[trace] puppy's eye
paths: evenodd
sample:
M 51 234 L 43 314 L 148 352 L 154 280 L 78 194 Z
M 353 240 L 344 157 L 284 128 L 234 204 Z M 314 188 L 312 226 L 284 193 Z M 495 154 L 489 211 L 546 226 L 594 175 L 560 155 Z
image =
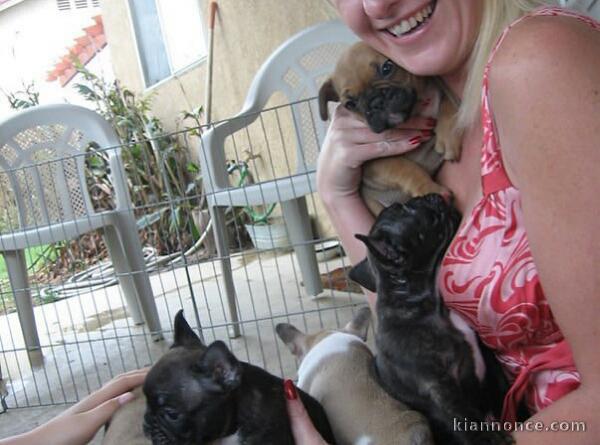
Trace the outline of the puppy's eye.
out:
M 394 70 L 395 66 L 393 62 L 392 61 L 388 59 L 381 66 L 380 70 L 380 74 L 384 77 L 386 77 L 392 74 Z
M 163 409 L 163 414 L 167 419 L 171 421 L 175 421 L 179 420 L 180 416 L 180 413 L 177 411 L 173 409 L 170 409 L 166 408 L 168 409 Z
M 355 101 L 351 99 L 350 99 L 346 101 L 344 105 L 348 110 L 353 111 L 356 109 L 357 105 Z

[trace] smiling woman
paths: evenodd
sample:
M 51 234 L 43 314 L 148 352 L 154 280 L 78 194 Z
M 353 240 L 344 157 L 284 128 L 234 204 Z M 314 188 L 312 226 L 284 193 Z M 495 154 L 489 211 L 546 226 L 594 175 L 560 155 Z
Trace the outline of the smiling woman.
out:
M 463 214 L 461 225 L 440 267 L 438 285 L 446 305 L 474 328 L 483 342 L 492 348 L 512 386 L 504 399 L 503 420 L 514 420 L 519 405 L 525 405 L 533 419 L 545 422 L 574 419 L 588 422 L 588 434 L 557 435 L 550 433 L 515 433 L 515 439 L 520 444 L 592 444 L 600 430 L 591 423 L 600 406 L 600 361 L 593 342 L 600 313 L 597 266 L 600 243 L 595 215 L 600 211 L 594 190 L 600 188 L 596 167 L 600 161 L 600 102 L 595 99 L 600 77 L 600 22 L 551 6 L 535 9 L 547 1 L 524 0 L 336 0 L 336 6 L 344 22 L 370 46 L 413 74 L 439 77 L 461 102 L 457 123 L 463 132 L 461 160 L 441 166 L 436 181 L 453 191 L 455 205 Z M 354 264 L 362 260 L 366 254 L 353 235 L 368 232 L 374 221 L 359 193 L 364 164 L 372 159 L 396 155 L 410 151 L 410 132 L 399 127 L 376 135 L 344 108 L 337 107 L 318 161 L 317 188 L 347 253 Z M 431 9 L 421 24 L 418 17 Z M 420 128 L 416 119 L 408 129 Z M 378 297 L 367 295 L 371 304 Z
M 427 22 L 435 7 L 435 2 L 426 6 L 415 14 L 406 19 L 401 21 L 400 24 L 394 26 L 387 30 L 396 37 L 409 34 L 409 33 L 418 29 Z

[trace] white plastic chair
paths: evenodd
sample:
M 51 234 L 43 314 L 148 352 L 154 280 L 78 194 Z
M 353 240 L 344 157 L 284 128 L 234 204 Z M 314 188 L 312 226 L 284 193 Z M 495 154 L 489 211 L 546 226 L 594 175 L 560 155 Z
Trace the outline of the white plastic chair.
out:
M 6 202 L 15 201 L 18 221 L 13 221 L 11 231 L 0 234 L 0 252 L 4 257 L 25 343 L 28 350 L 40 349 L 40 342 L 36 327 L 27 273 L 24 250 L 33 246 L 43 245 L 76 238 L 90 230 L 103 229 L 105 240 L 131 315 L 136 325 L 145 321 L 155 340 L 161 338 L 159 319 L 144 261 L 141 244 L 122 166 L 119 140 L 112 127 L 100 115 L 83 107 L 65 104 L 56 104 L 27 109 L 0 122 L 0 183 Z M 85 173 L 85 149 L 91 141 L 103 148 L 108 148 L 110 175 L 115 195 L 115 210 L 94 212 L 86 184 Z
M 228 246 L 225 225 L 224 212 L 227 207 L 264 205 L 279 202 L 298 261 L 307 295 L 315 296 L 323 291 L 314 249 L 310 222 L 305 196 L 316 191 L 315 182 L 316 159 L 327 129 L 327 123 L 320 121 L 317 100 L 303 101 L 317 96 L 321 84 L 332 71 L 341 53 L 358 38 L 338 20 L 319 24 L 300 32 L 283 43 L 264 63 L 255 76 L 241 111 L 233 118 L 215 126 L 203 134 L 200 158 L 208 204 L 211 214 L 218 253 L 221 258 L 230 314 L 234 323 L 232 335 L 238 336 L 235 293 L 228 256 Z M 241 187 L 230 187 L 226 170 L 225 140 L 231 135 L 247 127 L 259 117 L 267 102 L 276 93 L 283 94 L 291 107 L 295 131 L 296 153 L 296 171 L 292 175 Z

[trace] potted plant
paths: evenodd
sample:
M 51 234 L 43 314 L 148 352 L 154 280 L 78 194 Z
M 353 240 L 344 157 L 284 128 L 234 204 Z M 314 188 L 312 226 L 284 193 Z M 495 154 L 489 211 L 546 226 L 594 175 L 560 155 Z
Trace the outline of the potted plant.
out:
M 276 207 L 275 203 L 263 206 L 247 206 L 242 209 L 245 216 L 245 221 L 244 226 L 255 248 L 261 250 L 289 248 L 291 244 L 289 240 L 285 223 L 282 217 L 272 216 L 273 212 Z M 228 165 L 228 172 L 230 175 L 235 172 L 239 175 L 238 186 L 245 184 L 252 184 L 253 180 L 247 161 L 231 161 Z

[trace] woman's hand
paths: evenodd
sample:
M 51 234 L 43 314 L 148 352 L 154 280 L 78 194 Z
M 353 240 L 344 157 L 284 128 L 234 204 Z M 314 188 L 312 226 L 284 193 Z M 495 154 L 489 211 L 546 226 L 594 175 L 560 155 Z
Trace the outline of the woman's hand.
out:
M 290 419 L 292 432 L 294 438 L 294 442 L 298 445 L 327 445 L 314 426 L 304 406 L 298 396 L 298 394 L 293 382 L 290 380 L 285 380 L 284 385 L 284 391 L 286 399 L 288 414 Z
M 352 113 L 339 104 L 333 114 L 331 123 L 318 159 L 317 178 L 317 188 L 320 196 L 326 204 L 343 197 L 357 194 L 361 178 L 361 167 L 363 163 L 371 159 L 396 155 L 404 153 L 419 146 L 422 142 L 432 137 L 432 129 L 435 125 L 435 120 L 430 118 L 415 117 L 395 128 L 378 134 L 372 132 L 365 122 L 359 119 Z
M 4 445 L 31 445 L 36 444 L 57 445 L 82 445 L 88 443 L 102 426 L 107 422 L 119 407 L 132 400 L 134 396 L 130 391 L 143 383 L 149 368 L 144 368 L 119 375 L 107 383 L 102 387 L 48 422 L 29 432 L 19 436 L 0 441 Z

